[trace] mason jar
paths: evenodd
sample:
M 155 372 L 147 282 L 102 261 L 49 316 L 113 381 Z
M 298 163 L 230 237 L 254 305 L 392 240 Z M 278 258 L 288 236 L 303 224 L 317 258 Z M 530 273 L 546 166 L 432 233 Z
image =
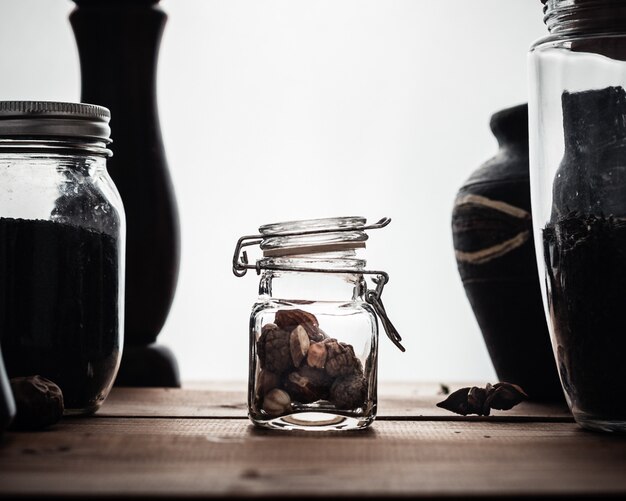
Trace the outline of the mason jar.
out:
M 87 414 L 95 412 L 106 397 L 113 383 L 121 357 L 123 334 L 125 218 L 121 199 L 106 169 L 106 158 L 112 154 L 107 146 L 110 142 L 109 111 L 101 106 L 58 102 L 0 101 L 0 344 L 9 377 L 40 375 L 56 383 L 63 392 L 66 414 Z
M 3 431 L 9 426 L 15 415 L 16 411 L 16 406 L 10 385 L 5 371 L 2 354 L 0 348 L 0 438 L 1 440 Z
M 260 273 L 259 298 L 252 308 L 249 327 L 250 340 L 248 408 L 250 420 L 258 426 L 280 429 L 329 430 L 345 430 L 365 428 L 376 418 L 377 399 L 378 317 L 384 317 L 384 325 L 390 329 L 399 346 L 399 337 L 386 316 L 379 296 L 388 277 L 384 273 L 365 270 L 366 260 L 356 252 L 365 247 L 367 222 L 362 217 L 341 217 L 270 224 L 260 227 L 260 235 L 242 238 L 260 246 L 264 256 L 254 265 L 247 265 L 247 255 L 239 259 L 240 245 L 235 253 L 234 270 L 239 276 L 251 267 Z M 375 273 L 379 286 L 374 290 L 368 289 L 365 276 Z
M 529 122 L 532 213 L 544 301 L 554 351 L 563 388 L 574 417 L 585 428 L 608 431 L 626 431 L 626 393 L 622 382 L 626 380 L 626 335 L 626 164 L 626 3 L 618 0 L 544 0 L 544 13 L 549 35 L 533 44 L 529 54 L 530 80 Z

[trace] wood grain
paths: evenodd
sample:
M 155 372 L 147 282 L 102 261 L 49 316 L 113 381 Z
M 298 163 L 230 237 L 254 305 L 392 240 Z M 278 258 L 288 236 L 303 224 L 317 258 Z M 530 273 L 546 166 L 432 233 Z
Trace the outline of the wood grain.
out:
M 247 415 L 245 383 L 205 383 L 188 389 L 143 388 L 139 391 L 132 388 L 115 388 L 97 415 L 104 417 L 180 417 L 221 418 L 243 418 Z M 379 400 L 378 419 L 401 419 L 422 418 L 447 420 L 460 419 L 467 419 L 436 407 L 436 403 L 446 397 L 437 393 L 439 385 L 421 383 L 417 384 L 388 383 L 379 385 Z M 525 402 L 508 411 L 494 411 L 492 415 L 498 419 L 513 419 L 536 421 L 573 421 L 566 405 L 550 405 Z M 457 389 L 461 385 L 455 384 L 450 388 Z M 473 417 L 468 419 L 482 420 L 482 418 Z
M 387 384 L 379 386 L 380 417 L 370 429 L 362 432 L 275 432 L 254 428 L 246 418 L 245 383 L 215 383 L 180 389 L 115 388 L 99 413 L 91 418 L 67 418 L 46 432 L 6 433 L 0 443 L 0 497 L 25 496 L 142 496 L 146 497 L 267 496 L 454 496 L 582 494 L 626 494 L 626 438 L 582 432 L 564 407 L 525 403 L 507 412 L 484 418 L 457 416 L 435 407 L 439 385 L 411 384 Z
M 298 495 L 397 495 L 426 496 L 473 495 L 626 494 L 626 438 L 584 432 L 572 423 L 539 423 L 378 421 L 369 431 L 353 433 L 286 433 L 257 430 L 244 419 L 116 418 L 95 417 L 83 419 L 66 419 L 52 431 L 36 433 L 8 433 L 0 450 L 0 495 L 143 495 L 147 496 Z

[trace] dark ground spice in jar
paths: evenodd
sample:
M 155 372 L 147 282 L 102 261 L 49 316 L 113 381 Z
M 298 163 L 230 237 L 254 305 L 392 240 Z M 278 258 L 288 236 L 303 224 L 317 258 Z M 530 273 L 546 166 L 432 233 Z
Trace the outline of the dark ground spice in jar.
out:
M 606 419 L 626 419 L 626 401 L 623 388 L 626 378 L 626 220 L 611 217 L 581 216 L 575 212 L 548 224 L 543 232 L 550 310 L 557 346 L 558 365 L 564 388 L 569 396 L 574 410 L 593 416 L 601 416 Z
M 95 410 L 106 395 L 115 374 L 120 356 L 118 255 L 117 242 L 112 236 L 93 230 L 51 221 L 0 218 L 0 343 L 9 377 L 40 375 L 56 383 L 63 392 L 66 409 Z
M 622 385 L 626 380 L 626 225 L 626 127 L 626 91 L 620 86 L 579 92 L 564 92 L 561 97 L 563 114 L 564 155 L 553 181 L 552 214 L 543 232 L 543 239 L 549 308 L 555 337 L 557 361 L 564 388 L 569 397 L 574 414 L 586 414 L 587 419 L 606 420 L 626 420 L 626 402 Z

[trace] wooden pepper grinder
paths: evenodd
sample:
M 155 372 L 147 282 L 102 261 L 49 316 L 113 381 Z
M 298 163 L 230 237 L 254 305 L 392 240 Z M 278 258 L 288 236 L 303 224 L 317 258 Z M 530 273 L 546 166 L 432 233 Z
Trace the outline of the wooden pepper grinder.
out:
M 156 100 L 156 70 L 160 40 L 167 17 L 158 5 L 158 0 L 75 0 L 76 6 L 70 17 L 79 52 L 82 78 L 81 101 L 102 105 L 110 109 L 114 156 L 108 160 L 108 170 L 119 190 L 124 204 L 127 222 L 125 328 L 124 354 L 116 384 L 128 386 L 179 386 L 178 366 L 171 351 L 154 343 L 167 318 L 176 288 L 179 265 L 179 228 L 176 204 L 166 161 L 159 125 Z

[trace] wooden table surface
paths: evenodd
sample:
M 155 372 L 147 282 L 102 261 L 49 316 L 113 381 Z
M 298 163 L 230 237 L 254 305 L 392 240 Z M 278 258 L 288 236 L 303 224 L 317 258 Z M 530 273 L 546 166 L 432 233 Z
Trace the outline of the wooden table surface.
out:
M 437 385 L 399 384 L 379 386 L 379 417 L 368 431 L 354 432 L 276 432 L 254 428 L 246 418 L 245 384 L 208 384 L 185 389 L 145 389 L 115 388 L 98 414 L 88 418 L 68 418 L 45 432 L 6 432 L 0 441 L 0 497 L 27 496 L 145 496 L 156 497 L 253 496 L 401 496 L 430 497 L 570 495 L 626 495 L 626 437 L 585 432 L 576 425 L 565 407 L 524 403 L 508 412 L 497 411 L 490 417 L 460 417 L 437 408 Z

